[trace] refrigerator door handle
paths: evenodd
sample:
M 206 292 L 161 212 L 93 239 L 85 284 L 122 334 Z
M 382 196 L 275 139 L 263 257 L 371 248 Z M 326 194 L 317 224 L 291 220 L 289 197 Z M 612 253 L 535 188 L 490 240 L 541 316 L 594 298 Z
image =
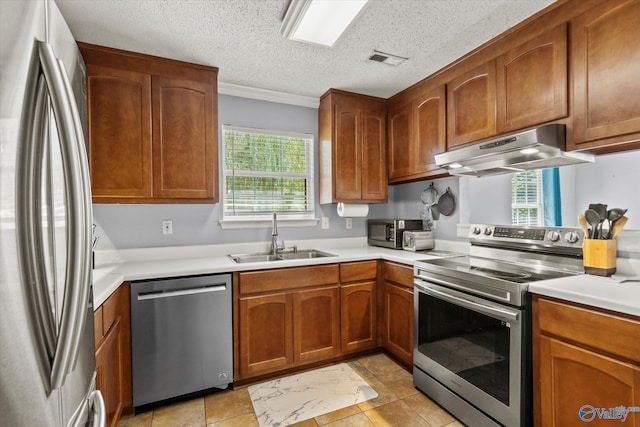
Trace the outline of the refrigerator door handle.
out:
M 93 222 L 91 192 L 91 187 L 87 154 L 85 140 L 80 117 L 75 101 L 70 81 L 66 74 L 63 61 L 58 59 L 58 63 L 69 105 L 76 136 L 75 140 L 76 142 L 77 164 L 79 171 L 78 179 L 80 179 L 82 188 L 82 205 L 84 213 L 84 224 L 81 225 L 84 232 L 77 236 L 82 247 L 80 263 L 82 267 L 82 279 L 80 285 L 83 291 L 82 301 L 88 304 L 90 296 L 92 281 L 92 274 L 91 251 L 93 244 L 92 238 L 93 234 Z M 78 323 L 75 336 L 76 342 L 76 349 L 73 353 L 72 368 L 76 365 L 79 352 L 77 350 L 80 344 L 84 325 Z M 84 317 L 84 311 L 80 314 Z
M 93 420 L 92 427 L 105 427 L 106 423 L 106 410 L 104 400 L 100 390 L 94 390 L 90 396 L 90 400 L 93 404 L 94 411 L 93 414 Z
M 90 287 L 90 274 L 88 256 L 91 235 L 90 224 L 90 211 L 86 206 L 86 192 L 80 156 L 78 152 L 80 143 L 73 112 L 73 104 L 70 99 L 68 91 L 69 83 L 65 81 L 66 77 L 57 60 L 51 46 L 44 42 L 38 42 L 40 62 L 47 84 L 59 135 L 62 163 L 65 179 L 65 189 L 67 209 L 67 235 L 66 280 L 61 314 L 60 327 L 50 374 L 51 387 L 55 389 L 63 385 L 67 374 L 72 371 L 79 345 L 82 331 L 85 325 L 85 317 Z
M 29 88 L 28 92 L 34 94 L 28 98 L 31 105 L 28 109 L 27 122 L 32 124 L 27 128 L 26 144 L 19 154 L 17 179 L 16 228 L 18 249 L 20 253 L 20 265 L 24 279 L 23 284 L 30 304 L 29 311 L 32 318 L 37 346 L 38 360 L 42 374 L 50 380 L 50 362 L 54 357 L 56 345 L 56 327 L 54 315 L 49 299 L 46 269 L 43 249 L 44 245 L 40 214 L 43 210 L 40 195 L 42 191 L 43 161 L 49 114 L 45 78 L 41 75 L 33 79 L 34 85 Z M 51 386 L 48 382 L 47 391 L 51 391 Z

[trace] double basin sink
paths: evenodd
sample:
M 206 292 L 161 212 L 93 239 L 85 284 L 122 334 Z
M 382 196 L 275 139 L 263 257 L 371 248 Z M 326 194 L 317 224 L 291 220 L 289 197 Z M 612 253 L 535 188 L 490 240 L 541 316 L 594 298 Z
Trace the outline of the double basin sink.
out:
M 233 254 L 228 256 L 236 263 L 245 263 L 266 262 L 279 261 L 303 259 L 309 259 L 331 257 L 337 255 L 313 249 L 307 250 L 298 250 L 278 252 L 277 254 L 267 253 L 241 254 Z

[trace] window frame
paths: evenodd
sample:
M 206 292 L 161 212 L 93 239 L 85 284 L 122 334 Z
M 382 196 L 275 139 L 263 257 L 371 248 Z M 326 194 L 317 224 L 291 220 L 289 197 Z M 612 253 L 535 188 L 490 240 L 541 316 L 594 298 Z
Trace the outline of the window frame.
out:
M 309 208 L 305 211 L 298 211 L 276 210 L 279 221 L 297 221 L 301 225 L 316 225 L 318 221 L 315 217 L 316 192 L 315 185 L 315 135 L 311 133 L 296 132 L 222 124 L 222 197 L 222 213 L 223 217 L 220 223 L 224 228 L 239 228 L 252 225 L 263 226 L 266 222 L 270 223 L 274 210 L 261 212 L 233 212 L 227 209 L 228 204 L 227 181 L 229 177 L 236 176 L 236 169 L 228 169 L 226 160 L 228 148 L 226 138 L 227 132 L 235 132 L 289 138 L 299 138 L 305 140 L 305 150 L 306 172 L 302 174 L 272 172 L 260 173 L 262 171 L 242 171 L 240 176 L 272 178 L 282 178 L 303 177 L 306 181 L 306 204 Z

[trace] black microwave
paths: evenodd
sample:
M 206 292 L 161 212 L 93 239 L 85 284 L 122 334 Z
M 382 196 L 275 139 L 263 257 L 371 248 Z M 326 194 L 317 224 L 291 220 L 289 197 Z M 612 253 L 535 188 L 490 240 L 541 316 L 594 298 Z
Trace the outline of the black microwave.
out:
M 368 244 L 374 246 L 380 246 L 395 249 L 402 249 L 404 231 L 421 231 L 423 228 L 422 220 L 394 219 L 368 219 Z

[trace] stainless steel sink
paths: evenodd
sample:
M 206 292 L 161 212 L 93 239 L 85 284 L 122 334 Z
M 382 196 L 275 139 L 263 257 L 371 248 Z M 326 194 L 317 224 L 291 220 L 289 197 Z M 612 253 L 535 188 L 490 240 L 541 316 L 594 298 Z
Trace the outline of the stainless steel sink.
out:
M 321 258 L 328 257 L 337 256 L 337 255 L 317 250 L 313 249 L 308 250 L 301 250 L 290 252 L 283 252 L 278 255 L 286 260 L 305 259 Z
M 228 256 L 236 263 L 246 263 L 267 262 L 288 260 L 307 259 L 321 258 L 328 257 L 337 256 L 337 255 L 313 249 L 307 250 L 287 251 L 280 252 L 275 255 L 268 253 L 240 254 L 232 254 Z

